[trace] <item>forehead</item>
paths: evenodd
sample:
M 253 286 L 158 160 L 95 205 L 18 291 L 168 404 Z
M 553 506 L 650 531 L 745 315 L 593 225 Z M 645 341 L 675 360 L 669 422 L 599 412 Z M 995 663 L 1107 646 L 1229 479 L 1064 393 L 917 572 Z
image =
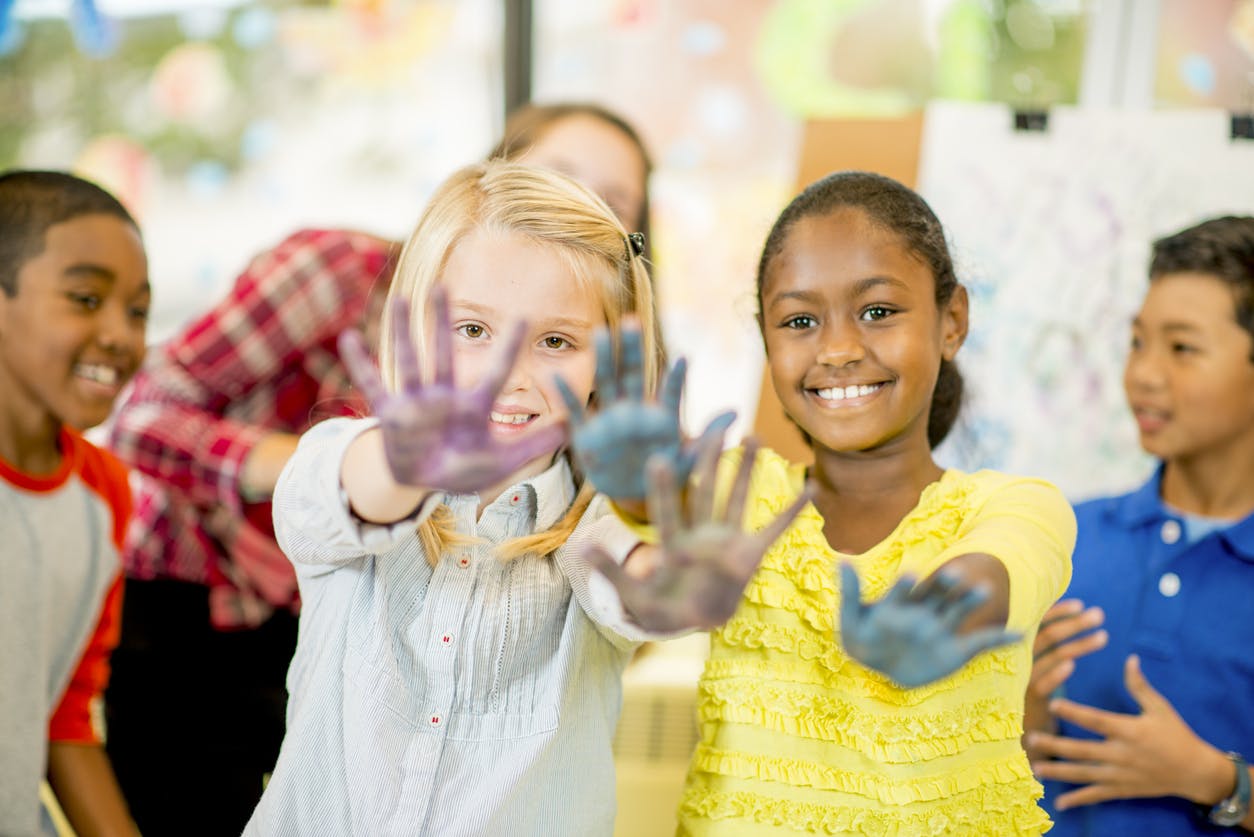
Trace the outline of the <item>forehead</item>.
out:
M 609 156 L 634 158 L 643 167 L 641 154 L 635 143 L 618 127 L 596 116 L 576 113 L 560 118 L 545 128 L 524 156 L 525 161 L 543 165 L 549 165 L 564 161 L 591 160 Z
M 602 306 L 596 290 L 596 279 L 577 275 L 573 262 L 554 246 L 538 242 L 518 232 L 477 229 L 459 241 L 450 254 L 440 278 L 448 290 L 450 306 L 472 306 L 485 312 L 492 312 L 505 316 L 523 316 L 533 321 L 552 316 L 602 319 Z
M 1186 324 L 1198 328 L 1216 327 L 1226 323 L 1236 325 L 1236 291 L 1228 282 L 1212 274 L 1197 272 L 1164 273 L 1151 281 L 1137 318 L 1144 325 L 1171 323 Z
M 929 267 L 908 246 L 899 234 L 874 221 L 862 209 L 843 207 L 827 213 L 812 215 L 799 219 L 786 234 L 779 251 L 769 264 L 763 291 L 778 290 L 797 285 L 821 285 L 833 288 L 874 277 L 888 277 L 900 280 L 912 289 L 932 293 L 934 281 Z
M 53 281 L 75 266 L 90 266 L 108 271 L 122 286 L 133 287 L 147 284 L 147 259 L 138 231 L 128 222 L 116 216 L 105 214 L 88 214 L 50 225 L 45 232 L 42 251 L 27 260 L 19 271 L 19 288 L 24 280 L 37 281 Z

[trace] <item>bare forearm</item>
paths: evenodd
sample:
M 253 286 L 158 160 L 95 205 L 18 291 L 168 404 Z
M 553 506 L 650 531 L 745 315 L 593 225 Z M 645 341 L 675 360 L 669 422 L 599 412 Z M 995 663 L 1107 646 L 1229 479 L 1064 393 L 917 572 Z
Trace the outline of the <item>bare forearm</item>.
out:
M 364 432 L 350 444 L 341 467 L 340 478 L 354 513 L 364 520 L 379 523 L 392 523 L 410 516 L 428 494 L 427 490 L 399 484 L 393 478 L 384 452 L 382 431 L 376 428 Z
M 138 832 L 132 820 L 108 759 L 101 746 L 97 745 L 57 742 L 50 742 L 48 758 L 48 780 L 67 819 L 78 837 L 137 837 Z
M 283 468 L 296 449 L 299 439 L 297 434 L 276 432 L 262 438 L 251 450 L 244 461 L 240 477 L 240 495 L 246 501 L 271 497 Z
M 956 632 L 961 635 L 983 628 L 1002 628 L 1006 626 L 1009 613 L 1009 601 L 1010 587 L 1009 576 L 1002 562 L 990 555 L 981 553 L 972 553 L 955 557 L 939 569 L 957 574 L 965 587 L 982 587 L 988 595 L 984 602 L 963 621 Z

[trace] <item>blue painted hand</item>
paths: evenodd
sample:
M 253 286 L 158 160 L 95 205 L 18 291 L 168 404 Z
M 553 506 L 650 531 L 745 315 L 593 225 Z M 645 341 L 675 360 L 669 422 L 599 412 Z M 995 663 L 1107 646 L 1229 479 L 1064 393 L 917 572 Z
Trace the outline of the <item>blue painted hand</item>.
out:
M 679 411 L 686 371 L 686 362 L 680 358 L 665 375 L 660 399 L 645 399 L 641 338 L 638 328 L 625 326 L 622 331 L 620 355 L 616 363 L 608 333 L 602 330 L 596 336 L 597 360 L 595 383 L 597 410 L 589 415 L 560 378 L 556 383 L 567 405 L 572 433 L 572 449 L 578 465 L 597 490 L 618 501 L 642 500 L 646 495 L 646 463 L 657 455 L 669 463 L 681 485 L 687 481 L 702 440 L 720 438 L 736 417 L 731 411 L 714 418 L 696 444 L 682 440 Z
M 808 485 L 793 503 L 757 533 L 745 533 L 741 525 L 757 447 L 752 442 L 746 443 L 742 461 L 723 511 L 715 509 L 715 478 L 722 434 L 703 440 L 686 508 L 671 461 L 657 456 L 648 462 L 650 489 L 648 500 L 649 516 L 656 524 L 660 540 L 659 547 L 640 547 L 644 550 L 656 549 L 650 571 L 640 579 L 632 576 L 599 547 L 592 546 L 584 557 L 615 586 L 626 610 L 639 625 L 654 632 L 667 632 L 718 627 L 733 615 L 744 591 L 770 545 L 784 532 L 812 496 L 813 488 Z
M 982 628 L 963 634 L 956 632 L 964 619 L 984 602 L 988 595 L 979 587 L 964 587 L 958 577 L 941 570 L 916 586 L 912 577 L 902 577 L 878 603 L 866 604 L 861 603 L 858 576 L 852 566 L 843 563 L 840 568 L 841 602 L 839 639 L 848 655 L 866 666 L 887 676 L 903 687 L 912 688 L 933 682 L 955 672 L 982 651 L 1017 641 L 1020 635 L 997 628 Z

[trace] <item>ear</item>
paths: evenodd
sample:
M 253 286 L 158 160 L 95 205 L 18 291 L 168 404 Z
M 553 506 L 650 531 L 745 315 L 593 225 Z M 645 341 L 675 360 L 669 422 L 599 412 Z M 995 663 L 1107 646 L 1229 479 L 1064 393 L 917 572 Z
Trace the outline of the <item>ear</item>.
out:
M 966 288 L 959 284 L 941 311 L 941 343 L 942 355 L 945 360 L 953 361 L 958 351 L 964 342 L 968 332 L 969 318 L 969 301 Z

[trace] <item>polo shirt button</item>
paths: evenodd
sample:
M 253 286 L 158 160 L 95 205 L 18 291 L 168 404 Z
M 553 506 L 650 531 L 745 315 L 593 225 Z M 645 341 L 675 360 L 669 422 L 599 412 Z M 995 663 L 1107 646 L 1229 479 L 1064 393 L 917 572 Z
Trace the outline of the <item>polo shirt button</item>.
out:
M 1182 534 L 1182 530 L 1180 525 L 1177 521 L 1169 519 L 1163 523 L 1160 533 L 1163 542 L 1169 545 L 1174 544 L 1179 541 Z
M 1179 576 L 1172 572 L 1167 572 L 1160 577 L 1159 582 L 1159 591 L 1163 596 L 1168 598 L 1176 596 L 1180 592 L 1181 584 L 1181 580 Z

